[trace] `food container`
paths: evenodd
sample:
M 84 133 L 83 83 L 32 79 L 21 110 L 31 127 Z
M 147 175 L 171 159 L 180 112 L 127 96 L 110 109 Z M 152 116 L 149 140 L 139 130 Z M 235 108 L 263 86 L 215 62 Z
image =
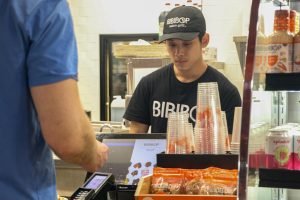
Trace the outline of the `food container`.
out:
M 188 200 L 236 200 L 237 196 L 230 195 L 225 196 L 217 195 L 193 195 L 175 194 L 171 194 L 173 195 L 167 194 L 149 194 L 151 183 L 151 175 L 143 177 L 142 177 L 139 183 L 135 193 L 135 200 L 183 200 L 181 199 Z

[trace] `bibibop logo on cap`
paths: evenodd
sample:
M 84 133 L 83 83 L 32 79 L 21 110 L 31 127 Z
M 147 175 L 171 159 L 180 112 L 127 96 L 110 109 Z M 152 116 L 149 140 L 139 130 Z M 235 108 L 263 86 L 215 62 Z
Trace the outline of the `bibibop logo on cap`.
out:
M 202 13 L 199 9 L 192 6 L 180 6 L 182 7 L 178 7 L 171 10 L 166 17 L 164 25 L 163 34 L 160 38 L 158 42 L 162 42 L 168 39 L 173 39 L 192 40 L 199 35 L 204 35 L 206 31 L 206 24 L 205 19 Z

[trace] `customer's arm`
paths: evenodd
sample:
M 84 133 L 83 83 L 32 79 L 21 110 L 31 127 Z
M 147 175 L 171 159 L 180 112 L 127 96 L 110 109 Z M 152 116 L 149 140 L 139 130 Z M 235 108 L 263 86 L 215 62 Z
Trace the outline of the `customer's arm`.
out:
M 31 92 L 33 99 L 39 118 L 43 135 L 45 140 L 56 154 L 63 160 L 80 165 L 88 171 L 95 171 L 103 165 L 107 159 L 107 153 L 108 149 L 107 146 L 99 142 L 95 139 L 95 135 L 90 125 L 90 123 L 81 106 L 78 90 L 77 82 L 71 78 L 63 81 L 51 84 L 40 86 L 32 87 Z
M 149 125 L 144 124 L 139 122 L 133 121 L 131 121 L 130 124 L 129 133 L 147 133 L 149 128 Z

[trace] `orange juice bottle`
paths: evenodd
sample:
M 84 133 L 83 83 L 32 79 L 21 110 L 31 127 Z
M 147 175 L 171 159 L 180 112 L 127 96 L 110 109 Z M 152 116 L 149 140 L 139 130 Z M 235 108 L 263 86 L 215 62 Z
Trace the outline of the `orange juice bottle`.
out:
M 293 72 L 300 72 L 300 32 L 298 32 L 294 37 L 294 52 L 293 61 L 294 59 L 293 66 Z
M 289 28 L 289 10 L 276 10 L 275 12 L 274 25 L 274 32 L 268 38 L 268 73 L 283 73 L 292 72 L 292 67 L 293 63 L 292 59 L 293 55 L 293 35 L 290 33 Z

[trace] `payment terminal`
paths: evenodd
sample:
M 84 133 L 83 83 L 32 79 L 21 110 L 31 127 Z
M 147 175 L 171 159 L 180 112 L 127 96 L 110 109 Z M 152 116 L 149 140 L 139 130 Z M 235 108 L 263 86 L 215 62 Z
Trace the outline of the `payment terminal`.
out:
M 73 194 L 70 199 L 73 200 L 95 200 L 106 199 L 107 197 L 107 192 L 115 189 L 114 182 L 114 178 L 112 174 L 110 173 L 106 173 L 94 172 L 90 177 L 83 185 L 83 186 L 78 188 Z

